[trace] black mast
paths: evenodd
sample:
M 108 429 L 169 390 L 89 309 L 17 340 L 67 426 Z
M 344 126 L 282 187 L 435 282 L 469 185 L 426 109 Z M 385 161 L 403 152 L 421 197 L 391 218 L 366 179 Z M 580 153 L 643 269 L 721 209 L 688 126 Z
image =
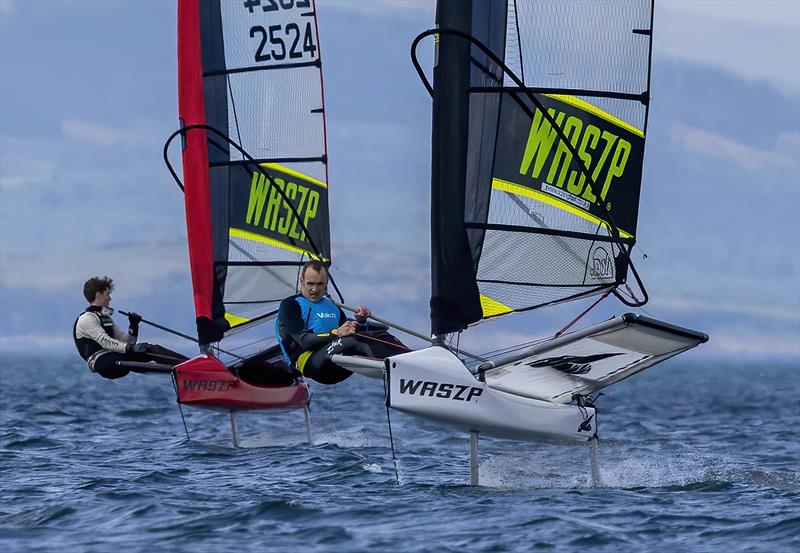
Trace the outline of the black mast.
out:
M 439 34 L 433 76 L 432 164 L 431 201 L 432 278 L 431 309 L 431 331 L 435 336 L 465 329 L 469 323 L 480 320 L 482 312 L 473 262 L 464 221 L 466 165 L 469 125 L 470 43 L 450 34 Z M 436 18 L 439 29 L 452 29 L 471 34 L 473 0 L 438 0 Z

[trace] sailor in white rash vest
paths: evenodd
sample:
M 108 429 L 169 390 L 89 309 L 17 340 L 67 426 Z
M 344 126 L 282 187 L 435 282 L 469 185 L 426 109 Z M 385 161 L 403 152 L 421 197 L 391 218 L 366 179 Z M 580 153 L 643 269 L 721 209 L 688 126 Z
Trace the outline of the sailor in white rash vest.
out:
M 174 365 L 186 360 L 185 356 L 157 345 L 137 342 L 139 324 L 141 317 L 133 312 L 129 316 L 129 331 L 125 332 L 115 325 L 112 319 L 113 310 L 109 306 L 113 284 L 112 278 L 104 277 L 91 277 L 84 285 L 84 295 L 91 305 L 76 319 L 73 331 L 73 337 L 79 353 L 91 370 L 106 378 L 113 379 L 120 378 L 127 375 L 131 369 L 119 366 L 116 361 L 155 362 Z

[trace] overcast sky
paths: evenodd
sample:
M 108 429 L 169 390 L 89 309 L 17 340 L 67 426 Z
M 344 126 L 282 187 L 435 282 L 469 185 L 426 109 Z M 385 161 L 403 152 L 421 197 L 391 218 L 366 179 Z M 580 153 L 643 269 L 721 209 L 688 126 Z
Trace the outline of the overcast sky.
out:
M 111 274 L 118 284 L 113 303 L 191 334 L 194 328 L 181 195 L 160 160 L 164 140 L 177 126 L 175 3 L 167 0 L 111 1 L 0 0 L 0 350 L 44 351 L 71 347 L 71 324 L 84 305 L 80 286 L 90 274 Z M 646 314 L 709 333 L 713 339 L 695 355 L 800 357 L 800 1 L 671 1 L 657 2 L 654 37 L 653 95 L 635 261 L 651 292 Z M 428 330 L 429 256 L 428 233 L 430 122 L 430 100 L 410 64 L 409 45 L 417 33 L 433 26 L 433 1 L 319 0 L 318 7 L 328 117 L 334 272 L 349 304 L 368 303 L 378 314 L 424 331 Z M 549 334 L 582 310 L 585 304 L 519 314 L 469 330 L 461 342 L 481 351 Z M 589 321 L 628 310 L 610 299 Z

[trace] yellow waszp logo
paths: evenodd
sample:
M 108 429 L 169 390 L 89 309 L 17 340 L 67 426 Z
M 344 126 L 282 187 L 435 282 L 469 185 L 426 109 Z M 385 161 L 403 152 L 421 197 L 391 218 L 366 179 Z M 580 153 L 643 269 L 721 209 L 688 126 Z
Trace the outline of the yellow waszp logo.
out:
M 602 129 L 592 124 L 585 124 L 581 118 L 549 107 L 547 111 L 571 143 L 595 184 L 602 187 L 599 196 L 604 200 L 613 181 L 623 175 L 631 150 L 631 143 L 613 132 Z M 518 172 L 538 180 L 547 168 L 545 182 L 566 190 L 573 195 L 581 197 L 593 204 L 598 198 L 587 181 L 585 172 L 578 169 L 569 170 L 573 156 L 547 118 L 537 109 L 534 115 L 522 160 Z M 611 121 L 636 134 L 643 136 L 639 130 L 618 120 Z M 586 103 L 596 115 L 611 117 Z M 568 103 L 585 103 L 572 98 Z M 552 156 L 551 152 L 557 141 L 558 143 Z M 587 109 L 582 105 L 575 105 L 581 109 Z
M 248 224 L 255 226 L 261 226 L 266 229 L 297 240 L 305 240 L 306 235 L 302 228 L 308 228 L 309 222 L 316 217 L 320 199 L 320 193 L 308 186 L 275 176 L 271 179 L 275 186 L 270 186 L 270 180 L 262 173 L 254 171 L 251 183 L 246 220 Z M 302 220 L 302 226 L 297 225 L 299 221 L 291 207 L 284 199 L 284 195 L 295 207 L 297 213 Z M 324 183 L 318 182 L 304 175 L 298 174 L 305 180 L 324 187 Z M 281 168 L 282 172 L 287 172 L 286 168 Z

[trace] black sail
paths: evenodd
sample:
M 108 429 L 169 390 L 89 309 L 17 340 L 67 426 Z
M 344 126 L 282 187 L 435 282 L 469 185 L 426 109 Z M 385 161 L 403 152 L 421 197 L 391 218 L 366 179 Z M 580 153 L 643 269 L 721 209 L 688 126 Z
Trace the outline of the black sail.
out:
M 432 191 L 432 333 L 442 334 L 461 330 L 481 319 L 581 298 L 615 289 L 627 281 L 630 251 L 635 241 L 649 95 L 652 0 L 579 0 L 564 2 L 510 0 L 503 2 L 439 0 L 437 10 L 438 43 L 433 88 Z

